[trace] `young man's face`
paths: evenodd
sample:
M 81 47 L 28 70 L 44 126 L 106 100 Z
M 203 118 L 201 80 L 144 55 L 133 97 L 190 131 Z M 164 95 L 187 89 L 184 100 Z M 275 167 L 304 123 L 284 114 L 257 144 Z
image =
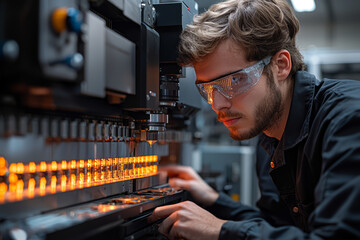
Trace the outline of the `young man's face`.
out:
M 230 131 L 230 136 L 236 140 L 248 139 L 256 136 L 262 131 L 267 130 L 274 125 L 281 115 L 282 109 L 281 107 L 282 99 L 281 93 L 274 81 L 272 74 L 268 77 L 263 73 L 256 85 L 245 92 L 234 96 L 229 100 L 215 88 L 212 93 L 212 108 L 217 114 L 217 119 L 222 122 Z M 257 62 L 248 62 L 245 57 L 245 51 L 238 46 L 231 40 L 224 40 L 219 45 L 214 52 L 210 54 L 202 61 L 194 65 L 197 77 L 197 82 L 205 82 L 250 66 Z

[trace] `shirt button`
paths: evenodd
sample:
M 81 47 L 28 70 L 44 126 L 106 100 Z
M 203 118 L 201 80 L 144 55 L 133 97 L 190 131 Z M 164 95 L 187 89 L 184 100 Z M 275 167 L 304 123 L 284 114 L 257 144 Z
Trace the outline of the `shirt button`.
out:
M 275 166 L 274 162 L 272 160 L 270 164 L 271 168 L 274 168 Z
M 299 212 L 299 208 L 295 206 L 294 206 L 292 210 L 294 214 L 295 213 L 298 213 Z

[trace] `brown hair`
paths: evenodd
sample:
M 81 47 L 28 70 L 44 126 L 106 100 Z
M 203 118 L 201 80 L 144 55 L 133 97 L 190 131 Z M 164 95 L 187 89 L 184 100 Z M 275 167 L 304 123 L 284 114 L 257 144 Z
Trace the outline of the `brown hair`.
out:
M 204 57 L 213 52 L 218 45 L 222 40 L 230 38 L 247 50 L 247 61 L 258 61 L 268 56 L 272 56 L 281 49 L 285 49 L 289 51 L 291 56 L 292 66 L 290 76 L 293 76 L 296 71 L 304 69 L 304 65 L 303 58 L 296 46 L 295 37 L 299 29 L 299 22 L 291 9 L 285 0 L 229 0 L 211 6 L 209 10 L 200 15 L 195 16 L 192 24 L 188 25 L 182 33 L 179 48 L 179 63 L 182 65 L 193 65 L 201 61 Z

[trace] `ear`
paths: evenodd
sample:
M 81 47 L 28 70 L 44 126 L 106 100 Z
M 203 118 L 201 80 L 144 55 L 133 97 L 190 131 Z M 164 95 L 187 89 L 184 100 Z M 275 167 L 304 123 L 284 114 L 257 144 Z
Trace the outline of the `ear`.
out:
M 287 50 L 283 49 L 279 51 L 273 56 L 272 61 L 275 66 L 275 70 L 274 74 L 276 74 L 279 81 L 283 81 L 287 79 L 290 73 L 292 65 L 291 62 L 291 56 L 289 52 Z

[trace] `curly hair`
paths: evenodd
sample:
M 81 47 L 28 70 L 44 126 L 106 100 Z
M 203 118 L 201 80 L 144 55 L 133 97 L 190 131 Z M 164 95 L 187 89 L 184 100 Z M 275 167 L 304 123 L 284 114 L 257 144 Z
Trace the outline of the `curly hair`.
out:
M 246 51 L 248 61 L 258 61 L 268 56 L 272 56 L 281 49 L 285 49 L 289 51 L 291 56 L 292 68 L 290 74 L 292 76 L 299 70 L 303 70 L 305 67 L 302 56 L 296 46 L 295 37 L 299 30 L 300 25 L 298 20 L 291 9 L 286 0 L 228 0 L 211 6 L 209 10 L 200 15 L 195 16 L 192 23 L 185 28 L 180 37 L 179 50 L 179 64 L 184 65 L 193 65 L 199 62 L 210 53 L 212 53 L 222 40 L 231 39 L 236 43 L 243 47 Z

